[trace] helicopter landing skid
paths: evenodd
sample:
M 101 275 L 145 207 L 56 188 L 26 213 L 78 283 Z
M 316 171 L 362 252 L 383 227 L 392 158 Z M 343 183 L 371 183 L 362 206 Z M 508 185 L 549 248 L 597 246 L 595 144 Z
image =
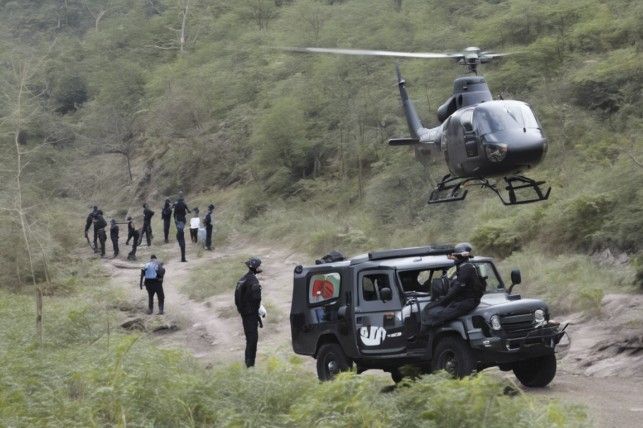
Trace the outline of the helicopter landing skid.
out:
M 551 190 L 549 186 L 545 192 L 540 188 L 546 182 L 542 181 L 538 181 L 522 176 L 517 176 L 503 177 L 507 185 L 504 190 L 507 192 L 507 198 L 504 197 L 496 184 L 491 183 L 488 179 L 472 177 L 468 178 L 453 177 L 449 173 L 438 183 L 437 188 L 432 191 L 427 204 L 433 204 L 460 201 L 466 198 L 468 190 L 462 188 L 469 184 L 479 184 L 482 188 L 487 188 L 494 192 L 500 199 L 505 206 L 524 204 L 548 200 Z M 533 189 L 536 195 L 530 198 L 520 199 L 517 195 L 515 191 L 528 188 Z

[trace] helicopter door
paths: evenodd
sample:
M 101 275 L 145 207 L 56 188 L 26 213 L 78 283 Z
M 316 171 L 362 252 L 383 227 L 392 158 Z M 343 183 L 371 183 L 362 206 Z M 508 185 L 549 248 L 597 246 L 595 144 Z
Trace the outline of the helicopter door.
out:
M 478 142 L 476 134 L 473 127 L 473 109 L 470 109 L 463 112 L 461 116 L 461 123 L 463 128 L 464 134 L 464 142 L 465 150 L 467 158 L 472 158 L 478 156 Z
M 452 115 L 447 125 L 447 139 L 448 143 L 447 154 L 447 161 L 450 170 L 457 175 L 463 174 L 463 163 L 466 159 L 464 144 L 464 131 L 459 118 L 457 115 Z

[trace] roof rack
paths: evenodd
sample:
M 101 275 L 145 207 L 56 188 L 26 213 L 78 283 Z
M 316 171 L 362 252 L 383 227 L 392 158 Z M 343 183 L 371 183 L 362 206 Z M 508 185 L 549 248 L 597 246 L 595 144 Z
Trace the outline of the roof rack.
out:
M 396 249 L 375 251 L 368 253 L 368 260 L 373 261 L 378 260 L 418 256 L 445 255 L 453 253 L 454 249 L 454 245 L 430 245 L 428 246 L 415 247 Z

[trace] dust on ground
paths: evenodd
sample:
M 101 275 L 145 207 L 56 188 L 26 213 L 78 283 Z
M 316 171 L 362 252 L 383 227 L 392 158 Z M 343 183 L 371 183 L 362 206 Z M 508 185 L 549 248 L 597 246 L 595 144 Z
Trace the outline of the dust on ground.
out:
M 124 308 L 122 322 L 131 322 L 134 327 L 149 331 L 160 346 L 186 349 L 206 366 L 235 361 L 242 362 L 245 343 L 241 322 L 234 306 L 233 297 L 235 284 L 231 284 L 228 292 L 199 301 L 192 300 L 180 292 L 180 285 L 191 280 L 190 272 L 216 260 L 248 253 L 262 257 L 264 271 L 259 277 L 263 290 L 263 300 L 269 311 L 264 327 L 259 332 L 258 362 L 270 355 L 291 355 L 289 316 L 293 270 L 296 265 L 310 263 L 310 257 L 282 247 L 253 243 L 236 237 L 233 244 L 217 247 L 211 252 L 200 251 L 197 244 L 186 243 L 188 263 L 178 262 L 178 247 L 176 243 L 164 244 L 154 248 L 157 253 L 176 254 L 165 259 L 166 273 L 164 283 L 166 315 L 147 315 L 147 293 L 139 289 L 140 268 L 152 252 L 148 247 L 139 247 L 139 262 L 129 262 L 122 260 L 106 260 L 105 265 L 111 275 L 110 286 L 123 289 L 132 303 Z M 568 330 L 572 338 L 569 354 L 560 362 L 557 376 L 548 387 L 540 389 L 522 389 L 529 394 L 561 399 L 586 406 L 592 421 L 597 427 L 618 427 L 641 426 L 640 422 L 643 417 L 643 295 L 605 295 L 600 312 L 592 314 L 574 314 L 558 319 L 569 323 Z M 314 360 L 305 359 L 313 377 Z M 499 375 L 513 378 L 512 374 L 490 369 Z M 239 264 L 239 278 L 246 272 L 245 265 Z

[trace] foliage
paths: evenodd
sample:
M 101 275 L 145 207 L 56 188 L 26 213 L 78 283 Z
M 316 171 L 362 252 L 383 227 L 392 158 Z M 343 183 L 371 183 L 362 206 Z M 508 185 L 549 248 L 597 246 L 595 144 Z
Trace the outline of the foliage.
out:
M 144 336 L 126 335 L 114 330 L 107 336 L 109 313 L 96 307 L 89 308 L 80 300 L 57 300 L 50 303 L 49 327 L 46 343 L 40 348 L 22 334 L 22 326 L 29 318 L 32 305 L 25 297 L 11 296 L 11 304 L 5 291 L 0 291 L 0 320 L 4 327 L 0 335 L 0 424 L 11 426 L 50 424 L 69 426 L 108 425 L 201 426 L 394 426 L 479 426 L 482 420 L 489 426 L 516 424 L 527 427 L 554 426 L 585 426 L 588 420 L 581 409 L 519 393 L 512 384 L 483 374 L 465 380 L 451 380 L 441 375 L 427 376 L 416 382 L 409 382 L 391 392 L 383 392 L 389 382 L 386 378 L 346 373 L 333 382 L 319 383 L 314 374 L 294 358 L 289 362 L 272 357 L 252 371 L 237 364 L 204 369 L 180 351 L 158 349 Z

